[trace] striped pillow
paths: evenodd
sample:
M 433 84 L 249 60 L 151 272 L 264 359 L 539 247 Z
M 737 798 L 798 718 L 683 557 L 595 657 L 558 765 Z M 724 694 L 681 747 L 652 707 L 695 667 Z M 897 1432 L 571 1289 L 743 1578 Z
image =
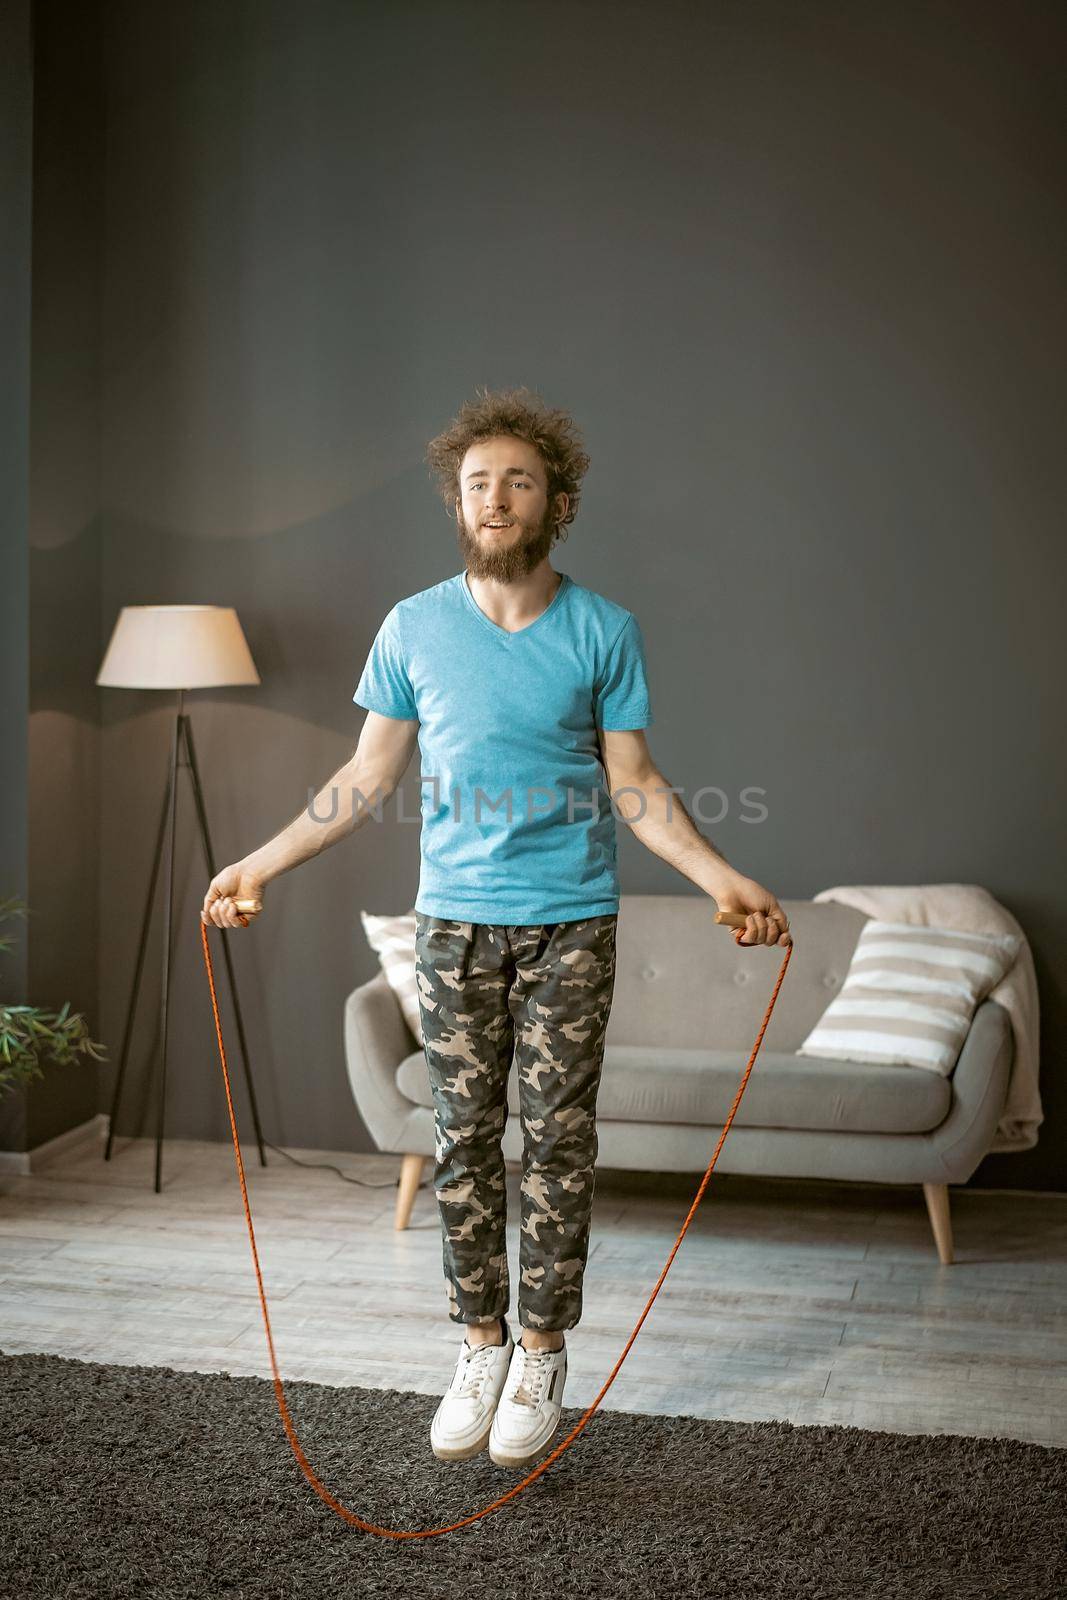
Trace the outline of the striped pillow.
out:
M 408 914 L 393 916 L 376 916 L 360 911 L 362 924 L 369 943 L 378 956 L 381 968 L 396 996 L 406 1022 L 419 1045 L 424 1044 L 415 967 L 416 916 L 413 908 Z
M 986 935 L 944 928 L 871 919 L 861 931 L 842 989 L 800 1046 L 796 1054 L 877 1063 L 906 1064 L 949 1075 L 954 1068 L 976 1008 L 1005 975 L 1019 952 L 1021 940 L 1013 935 Z

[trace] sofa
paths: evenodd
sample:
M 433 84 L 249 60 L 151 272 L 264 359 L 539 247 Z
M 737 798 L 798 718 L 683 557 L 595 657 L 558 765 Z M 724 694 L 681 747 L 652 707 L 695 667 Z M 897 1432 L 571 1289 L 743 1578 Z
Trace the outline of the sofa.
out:
M 921 1185 L 939 1259 L 946 1266 L 954 1259 L 947 1185 L 965 1182 L 988 1152 L 1006 1096 L 1013 1051 L 1011 1023 L 1005 1009 L 989 998 L 979 1005 L 950 1076 L 904 1064 L 884 1065 L 802 1056 L 795 1053 L 843 981 L 866 914 L 840 903 L 782 900 L 796 939 L 794 952 L 755 1065 L 716 1164 L 715 1172 Z M 780 947 L 738 946 L 730 930 L 714 923 L 714 905 L 705 895 L 622 895 L 619 909 L 616 980 L 597 1109 L 598 1168 L 704 1174 L 735 1095 L 782 962 Z M 434 1161 L 435 1135 L 432 1100 L 423 1052 L 410 1031 L 389 981 L 380 973 L 348 995 L 343 1018 L 346 1061 L 353 1097 L 378 1150 L 402 1157 L 394 1227 L 405 1229 L 426 1163 Z M 515 1068 L 508 1087 L 509 1116 L 501 1144 L 506 1161 L 521 1162 L 522 1138 Z

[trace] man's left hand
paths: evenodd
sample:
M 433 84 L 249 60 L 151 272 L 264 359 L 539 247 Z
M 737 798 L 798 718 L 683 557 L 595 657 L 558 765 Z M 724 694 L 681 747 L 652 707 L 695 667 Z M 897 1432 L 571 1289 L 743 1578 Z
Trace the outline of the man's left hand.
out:
M 739 876 L 730 881 L 729 887 L 715 897 L 719 911 L 746 914 L 747 924 L 744 931 L 735 930 L 736 943 L 747 945 L 792 945 L 792 940 L 787 917 L 773 894 L 753 880 Z

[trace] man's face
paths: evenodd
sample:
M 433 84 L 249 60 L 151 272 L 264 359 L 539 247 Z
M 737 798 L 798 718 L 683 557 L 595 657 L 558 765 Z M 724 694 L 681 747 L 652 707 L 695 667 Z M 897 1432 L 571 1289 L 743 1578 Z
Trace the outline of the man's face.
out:
M 456 508 L 460 551 L 471 577 L 508 583 L 526 575 L 544 560 L 551 548 L 558 519 L 566 510 L 566 496 L 561 494 L 551 507 L 548 500 L 546 468 L 538 450 L 530 443 L 507 435 L 479 441 L 466 452 L 459 473 L 461 496 Z

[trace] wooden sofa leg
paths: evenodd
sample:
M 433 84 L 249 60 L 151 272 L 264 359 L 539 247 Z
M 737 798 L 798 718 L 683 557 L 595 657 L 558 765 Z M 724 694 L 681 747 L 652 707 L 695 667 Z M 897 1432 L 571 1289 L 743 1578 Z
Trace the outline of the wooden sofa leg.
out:
M 419 1188 L 423 1167 L 427 1158 L 421 1155 L 405 1154 L 402 1159 L 402 1165 L 396 1206 L 395 1223 L 395 1230 L 404 1230 L 408 1226 L 416 1194 Z
M 946 1184 L 923 1183 L 923 1190 L 940 1262 L 944 1265 L 952 1264 L 954 1259 L 948 1188 Z

